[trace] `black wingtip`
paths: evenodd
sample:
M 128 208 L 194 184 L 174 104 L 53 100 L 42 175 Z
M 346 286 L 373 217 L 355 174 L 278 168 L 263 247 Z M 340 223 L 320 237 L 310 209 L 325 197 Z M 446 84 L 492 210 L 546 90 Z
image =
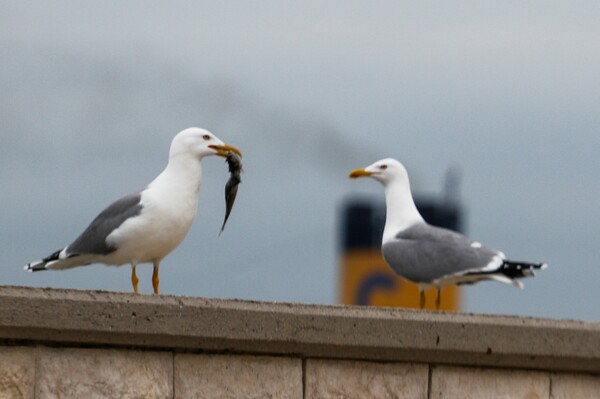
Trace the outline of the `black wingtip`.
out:
M 546 263 L 532 263 L 506 260 L 503 264 L 498 271 L 499 271 L 506 276 L 512 279 L 516 278 L 531 277 L 535 275 L 534 270 L 542 270 L 548 267 Z
M 24 265 L 24 270 L 31 272 L 46 270 L 46 267 L 47 263 L 59 260 L 60 253 L 62 252 L 62 248 L 61 250 L 56 251 L 42 260 L 31 262 L 25 266 Z
M 63 249 L 59 250 L 58 250 L 53 253 L 45 258 L 42 259 L 42 262 L 47 263 L 53 261 L 55 261 L 59 259 L 59 256 L 62 250 Z

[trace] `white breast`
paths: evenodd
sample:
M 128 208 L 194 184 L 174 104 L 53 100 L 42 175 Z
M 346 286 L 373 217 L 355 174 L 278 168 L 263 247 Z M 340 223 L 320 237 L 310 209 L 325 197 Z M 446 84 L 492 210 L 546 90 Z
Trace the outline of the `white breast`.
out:
M 149 262 L 162 259 L 179 245 L 187 234 L 196 216 L 198 201 L 198 194 L 197 185 L 190 186 L 182 185 L 168 185 L 154 184 L 142 192 L 141 203 L 143 207 L 140 215 L 126 221 L 117 229 L 107 237 L 107 242 L 118 247 L 117 251 L 107 256 L 105 260 L 106 263 L 119 264 L 130 263 L 133 259 L 139 263 Z

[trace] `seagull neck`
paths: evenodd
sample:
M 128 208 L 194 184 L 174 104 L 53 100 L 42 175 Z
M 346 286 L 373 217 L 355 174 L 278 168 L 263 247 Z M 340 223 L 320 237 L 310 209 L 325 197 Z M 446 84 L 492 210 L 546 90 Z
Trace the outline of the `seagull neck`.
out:
M 174 188 L 178 187 L 183 188 L 191 188 L 194 193 L 198 193 L 201 180 L 201 164 L 197 158 L 184 156 L 176 156 L 170 157 L 166 167 L 156 180 L 162 184 L 171 186 Z
M 391 182 L 385 186 L 386 210 L 386 220 L 383 238 L 384 243 L 394 238 L 397 233 L 417 223 L 424 221 L 422 217 L 417 209 L 412 196 L 409 185 L 395 182 Z

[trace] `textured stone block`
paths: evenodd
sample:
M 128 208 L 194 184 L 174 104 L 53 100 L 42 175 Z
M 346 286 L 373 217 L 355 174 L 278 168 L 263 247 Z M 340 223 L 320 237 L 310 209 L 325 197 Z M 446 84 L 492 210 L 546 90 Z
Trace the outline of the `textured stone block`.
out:
M 34 348 L 26 347 L 0 347 L 0 398 L 5 399 L 33 399 L 34 395 L 35 361 L 35 355 Z
M 173 377 L 172 370 L 173 360 L 172 353 L 162 352 L 104 349 L 38 348 L 38 355 L 36 397 L 41 398 L 78 398 L 172 398 L 172 384 Z
M 502 398 L 511 399 L 544 399 L 549 398 L 550 377 L 548 373 L 519 370 L 470 368 L 442 366 L 432 368 L 430 399 L 442 398 L 447 399 L 453 398 L 460 399 L 491 398 L 498 399 Z
M 176 354 L 174 365 L 174 398 L 190 398 L 217 399 L 234 398 L 261 398 L 302 399 L 302 359 L 280 357 L 258 356 L 247 356 Z
M 396 363 L 378 363 L 359 361 L 344 361 L 309 359 L 306 361 L 305 376 L 306 399 L 335 398 L 371 398 L 375 399 L 412 398 L 427 399 L 428 373 L 428 366 L 424 364 Z
M 551 374 L 552 383 L 551 388 L 551 399 L 583 399 L 596 398 L 600 397 L 600 375 L 574 374 L 561 374 Z
M 600 370 L 600 323 L 510 316 L 468 314 L 448 312 L 426 312 L 396 308 L 317 305 L 168 296 L 138 295 L 126 293 L 21 287 L 0 287 L 0 339 L 43 342 L 49 346 L 82 345 L 105 346 L 134 346 L 190 352 L 260 353 L 268 356 L 293 354 L 306 358 L 332 358 L 371 361 L 425 363 L 464 366 L 494 367 L 596 373 Z

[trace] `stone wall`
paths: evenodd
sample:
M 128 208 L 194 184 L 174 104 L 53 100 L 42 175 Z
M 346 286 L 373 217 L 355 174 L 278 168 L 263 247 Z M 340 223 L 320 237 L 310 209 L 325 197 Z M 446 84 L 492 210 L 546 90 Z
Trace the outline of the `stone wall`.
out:
M 164 296 L 159 297 L 119 293 L 8 287 L 0 287 L 0 398 L 454 398 L 600 398 L 600 323 L 393 309 L 275 303 Z

